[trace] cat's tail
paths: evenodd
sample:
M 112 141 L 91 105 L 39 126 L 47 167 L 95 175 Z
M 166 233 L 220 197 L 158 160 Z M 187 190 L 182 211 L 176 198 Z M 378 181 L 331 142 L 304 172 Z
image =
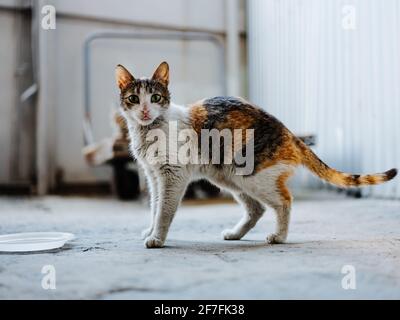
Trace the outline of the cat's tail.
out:
M 340 187 L 354 187 L 370 185 L 375 185 L 383 183 L 392 179 L 397 175 L 397 169 L 391 169 L 383 173 L 371 174 L 363 175 L 344 173 L 331 168 L 327 165 L 307 146 L 299 139 L 297 139 L 296 143 L 302 155 L 302 164 L 306 166 L 308 169 L 320 178 L 330 183 Z

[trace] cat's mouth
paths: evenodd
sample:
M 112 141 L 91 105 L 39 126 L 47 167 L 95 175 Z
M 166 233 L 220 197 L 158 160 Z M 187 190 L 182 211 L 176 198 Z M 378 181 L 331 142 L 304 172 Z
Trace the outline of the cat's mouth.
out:
M 146 126 L 152 123 L 153 121 L 153 119 L 149 116 L 142 116 L 141 119 L 140 117 L 138 122 L 143 126 Z

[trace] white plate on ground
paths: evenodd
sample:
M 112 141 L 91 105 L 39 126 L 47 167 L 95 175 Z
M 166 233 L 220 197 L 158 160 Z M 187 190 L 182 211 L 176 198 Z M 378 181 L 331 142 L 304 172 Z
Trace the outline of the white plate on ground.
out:
M 68 241 L 72 240 L 76 237 L 71 233 L 53 232 L 35 232 L 33 233 L 21 233 L 4 235 L 0 235 L 0 252 L 26 252 L 39 251 L 50 250 L 60 248 Z

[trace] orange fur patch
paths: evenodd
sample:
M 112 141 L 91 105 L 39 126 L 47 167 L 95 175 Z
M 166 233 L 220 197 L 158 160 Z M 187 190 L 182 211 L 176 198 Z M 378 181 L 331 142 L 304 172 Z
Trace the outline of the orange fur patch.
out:
M 235 110 L 236 111 L 231 111 L 226 115 L 226 119 L 223 123 L 219 123 L 217 129 L 221 130 L 225 128 L 228 128 L 232 130 L 237 129 L 241 129 L 243 130 L 251 128 L 255 120 L 253 117 L 245 114 L 241 111 Z
M 202 101 L 200 101 L 190 106 L 190 119 L 193 129 L 198 133 L 196 134 L 200 134 L 204 123 L 207 119 L 208 115 L 208 113 L 206 109 L 203 105 Z
M 278 177 L 278 178 L 276 182 L 276 186 L 281 197 L 283 202 L 287 205 L 291 205 L 290 204 L 292 200 L 292 197 L 289 190 L 286 185 L 286 182 L 288 178 L 292 175 L 292 172 L 288 171 L 283 173 Z
M 360 180 L 361 180 L 361 183 L 372 185 L 374 185 L 378 183 L 379 181 L 377 180 L 385 181 L 382 179 L 378 179 L 380 178 L 372 175 L 365 175 L 367 176 L 362 176 Z
M 241 150 L 253 136 L 245 131 L 248 129 L 252 129 L 253 123 L 254 125 L 255 119 L 251 116 L 246 114 L 241 111 L 236 110 L 228 113 L 224 122 L 218 124 L 216 127 L 219 130 L 227 129 L 231 130 L 233 141 L 233 152 Z M 241 140 L 236 136 L 234 130 L 242 129 L 241 136 Z
M 258 166 L 257 171 L 258 172 L 262 170 L 277 164 L 281 163 L 295 166 L 300 164 L 302 161 L 302 155 L 299 149 L 294 142 L 292 133 L 286 129 L 283 134 L 283 142 L 279 147 L 274 154 L 272 158 L 267 158 Z

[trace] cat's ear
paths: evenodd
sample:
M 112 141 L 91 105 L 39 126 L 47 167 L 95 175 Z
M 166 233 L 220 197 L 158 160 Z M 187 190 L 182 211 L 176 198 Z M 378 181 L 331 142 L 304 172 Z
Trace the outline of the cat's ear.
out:
M 121 90 L 125 89 L 128 85 L 135 81 L 134 77 L 133 76 L 126 68 L 119 64 L 119 66 L 118 64 L 115 71 L 116 81 L 118 86 Z
M 168 86 L 169 82 L 169 67 L 168 63 L 164 61 L 158 67 L 154 73 L 152 79 L 160 82 L 166 86 Z

